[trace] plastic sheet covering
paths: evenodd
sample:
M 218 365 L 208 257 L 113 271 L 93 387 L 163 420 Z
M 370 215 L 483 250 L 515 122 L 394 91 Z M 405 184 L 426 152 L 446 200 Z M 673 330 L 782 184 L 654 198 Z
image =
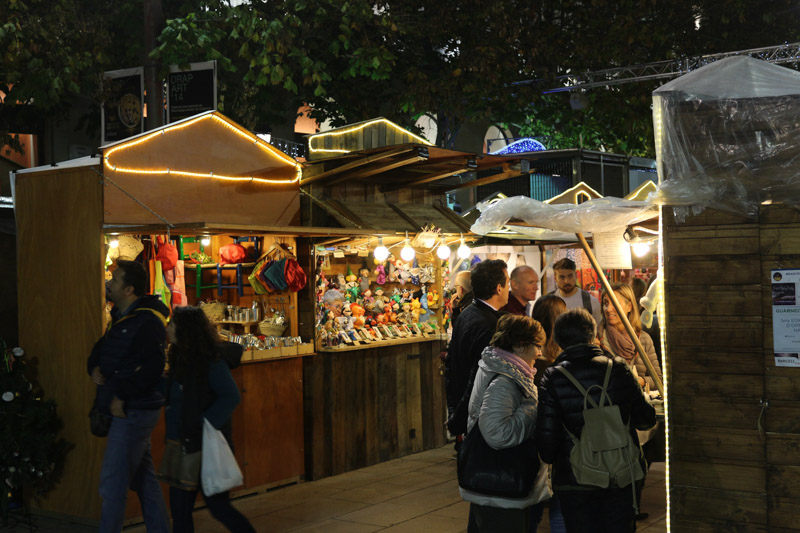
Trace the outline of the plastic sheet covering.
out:
M 548 204 L 524 196 L 517 196 L 496 201 L 489 205 L 482 202 L 477 205 L 482 214 L 470 229 L 474 233 L 483 235 L 500 230 L 512 219 L 516 219 L 534 227 L 569 233 L 611 232 L 625 228 L 629 225 L 658 215 L 658 207 L 648 202 L 626 200 L 613 197 L 608 197 L 590 200 L 578 205 L 572 204 Z
M 656 204 L 673 206 L 679 222 L 689 213 L 698 213 L 708 207 L 755 217 L 760 203 L 781 202 L 800 207 L 800 72 L 745 56 L 738 56 L 717 61 L 683 76 L 654 91 L 654 129 L 661 187 L 647 199 Z

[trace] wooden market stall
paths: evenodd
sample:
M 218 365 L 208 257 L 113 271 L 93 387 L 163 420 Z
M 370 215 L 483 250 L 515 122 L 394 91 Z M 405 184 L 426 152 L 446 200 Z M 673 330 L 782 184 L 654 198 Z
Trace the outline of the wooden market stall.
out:
M 305 402 L 306 413 L 307 477 L 317 479 L 445 444 L 446 409 L 440 355 L 446 345 L 445 299 L 450 262 L 457 260 L 456 248 L 475 239 L 469 232 L 469 223 L 444 205 L 444 193 L 471 179 L 486 183 L 521 173 L 517 157 L 491 157 L 440 148 L 382 118 L 310 136 L 310 161 L 305 166 L 300 184 L 303 224 L 316 227 L 336 227 L 344 230 L 369 232 L 371 236 L 317 239 L 312 244 L 318 279 L 317 299 L 303 323 L 316 323 L 317 356 L 304 360 Z M 397 315 L 403 315 L 403 304 L 431 296 L 427 313 L 406 322 L 410 335 L 392 331 L 404 327 L 402 317 L 398 322 L 378 323 L 386 313 L 367 310 L 366 318 L 376 320 L 370 329 L 384 332 L 378 340 L 367 330 L 366 340 L 330 342 L 331 335 L 325 330 L 324 305 L 319 301 L 327 290 L 347 284 L 348 269 L 353 272 L 354 285 L 365 279 L 364 289 L 374 293 L 381 288 L 388 307 L 397 289 Z M 363 299 L 363 289 L 352 296 L 357 306 L 375 306 L 375 294 Z M 406 242 L 415 250 L 415 258 L 404 262 L 400 253 Z M 383 245 L 387 256 L 375 262 L 375 249 Z M 380 265 L 388 279 L 380 282 L 376 268 Z M 446 257 L 437 253 L 443 241 L 449 252 Z M 391 278 L 393 268 L 404 269 L 396 280 Z M 416 269 L 428 274 L 420 282 Z
M 236 239 L 265 251 L 277 246 L 303 263 L 310 253 L 297 244 L 298 238 L 336 235 L 338 230 L 299 227 L 299 164 L 217 112 L 208 112 L 101 149 L 103 155 L 16 173 L 14 186 L 19 248 L 18 258 L 20 343 L 36 366 L 37 378 L 47 396 L 55 399 L 64 424 L 63 436 L 72 443 L 60 484 L 38 504 L 42 511 L 89 521 L 98 520 L 100 505 L 97 487 L 105 441 L 90 434 L 87 414 L 96 389 L 86 374 L 86 360 L 95 341 L 101 336 L 105 320 L 104 277 L 107 241 L 122 235 L 144 236 L 169 234 L 186 249 L 186 282 L 190 282 L 199 270 L 199 288 L 186 286 L 189 303 L 212 299 L 244 308 L 259 300 L 262 309 L 280 308 L 289 324 L 283 335 L 298 337 L 303 329 L 297 310 L 299 301 L 311 293 L 311 286 L 299 291 L 256 295 L 245 279 L 254 266 L 248 263 L 215 276 L 221 246 Z M 304 345 L 292 342 L 290 347 L 249 348 L 234 375 L 242 392 L 242 402 L 234 414 L 234 448 L 244 474 L 244 486 L 239 493 L 299 480 L 304 476 L 303 359 L 314 353 L 308 336 Z M 206 274 L 203 265 L 189 265 L 189 240 L 209 239 L 203 250 L 213 263 Z M 256 325 L 241 320 L 221 323 L 219 327 L 239 336 Z M 163 440 L 163 428 L 153 434 L 153 454 L 157 465 Z M 132 494 L 129 500 L 129 518 L 139 514 L 138 503 Z M 245 277 L 244 286 L 238 284 L 237 275 Z
M 800 372 L 794 316 L 797 310 L 795 269 L 800 268 L 800 195 L 796 183 L 800 168 L 796 161 L 800 107 L 800 73 L 748 57 L 734 57 L 710 64 L 663 86 L 654 93 L 654 116 L 663 202 L 663 215 L 664 290 L 669 432 L 668 515 L 671 531 L 710 531 L 787 532 L 800 530 Z

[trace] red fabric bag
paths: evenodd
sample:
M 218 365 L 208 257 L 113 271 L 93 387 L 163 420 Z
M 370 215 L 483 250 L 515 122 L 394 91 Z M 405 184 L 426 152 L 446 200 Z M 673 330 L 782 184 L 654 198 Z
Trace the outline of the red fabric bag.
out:
M 233 243 L 222 246 L 219 250 L 220 260 L 220 264 L 233 264 L 245 262 L 247 255 L 245 248 L 241 245 L 237 243 Z
M 297 292 L 301 290 L 307 283 L 307 276 L 298 262 L 294 257 L 290 257 L 286 261 L 284 269 L 284 276 L 290 291 Z
M 162 262 L 162 270 L 167 271 L 174 269 L 178 259 L 178 254 L 177 247 L 170 241 L 160 236 L 157 239 L 157 251 L 155 259 Z

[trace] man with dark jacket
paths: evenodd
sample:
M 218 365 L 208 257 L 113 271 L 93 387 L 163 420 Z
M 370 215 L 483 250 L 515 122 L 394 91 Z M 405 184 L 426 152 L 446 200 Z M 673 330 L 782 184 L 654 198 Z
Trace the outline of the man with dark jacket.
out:
M 570 456 L 573 444 L 565 428 L 579 439 L 585 422 L 583 416 L 584 396 L 557 367 L 565 367 L 587 390 L 597 384 L 590 392 L 595 401 L 599 402 L 600 390 L 604 380 L 609 355 L 594 343 L 596 325 L 591 315 L 583 308 L 568 310 L 556 320 L 554 328 L 555 342 L 565 350 L 546 371 L 539 387 L 539 406 L 536 430 L 536 439 L 540 456 L 543 461 L 554 465 L 552 484 L 562 510 L 567 530 L 571 532 L 635 532 L 634 509 L 632 503 L 632 487 L 611 487 L 604 489 L 578 484 L 572 470 Z M 613 364 L 607 391 L 610 401 L 619 408 L 623 423 L 628 423 L 633 441 L 638 445 L 637 429 L 648 429 L 656 423 L 654 408 L 646 401 L 641 389 L 623 359 L 613 358 Z
M 472 378 L 477 370 L 482 351 L 488 345 L 495 331 L 498 318 L 502 314 L 499 310 L 507 304 L 509 292 L 509 279 L 506 263 L 501 260 L 487 260 L 479 263 L 472 269 L 471 280 L 474 300 L 459 316 L 455 324 L 445 363 L 445 379 L 448 411 L 449 415 L 448 427 L 453 434 L 460 435 L 466 432 L 467 420 L 467 408 L 471 391 Z
M 120 260 L 106 288 L 107 297 L 113 304 L 112 321 L 103 337 L 96 343 L 88 360 L 87 369 L 93 381 L 98 385 L 95 403 L 97 409 L 112 416 L 101 472 L 99 490 L 102 500 L 102 509 L 99 529 L 100 533 L 118 533 L 122 529 L 126 506 L 127 493 L 130 488 L 138 493 L 147 531 L 169 533 L 169 521 L 160 486 L 155 477 L 150 448 L 150 436 L 159 418 L 164 399 L 158 389 L 165 364 L 166 322 L 170 310 L 155 296 L 145 294 L 147 276 L 141 264 L 135 262 Z

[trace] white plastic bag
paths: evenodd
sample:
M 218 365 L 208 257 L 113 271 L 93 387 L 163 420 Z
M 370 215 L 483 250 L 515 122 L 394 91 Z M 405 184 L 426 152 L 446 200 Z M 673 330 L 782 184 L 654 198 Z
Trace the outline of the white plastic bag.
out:
M 223 434 L 212 426 L 208 420 L 204 419 L 202 450 L 201 481 L 203 493 L 210 496 L 226 491 L 243 484 L 243 475 L 233 454 Z

